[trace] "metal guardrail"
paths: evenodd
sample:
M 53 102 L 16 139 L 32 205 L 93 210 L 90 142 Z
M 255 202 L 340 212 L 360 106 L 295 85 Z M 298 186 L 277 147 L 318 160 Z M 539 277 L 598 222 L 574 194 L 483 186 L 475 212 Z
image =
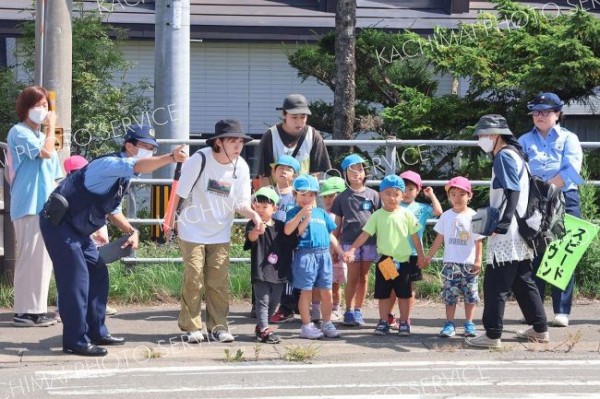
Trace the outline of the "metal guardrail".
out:
M 386 147 L 386 174 L 390 169 L 396 171 L 397 162 L 397 147 L 423 147 L 427 146 L 460 147 L 478 147 L 478 141 L 472 140 L 408 140 L 391 139 L 387 140 L 324 140 L 326 146 L 358 146 L 365 145 Z M 146 258 L 130 257 L 121 259 L 126 264 L 182 263 L 182 258 Z M 158 139 L 158 144 L 175 145 L 181 144 L 194 145 L 205 145 L 206 139 L 190 139 L 186 140 L 174 139 Z M 140 179 L 131 179 L 131 184 L 140 185 L 148 184 L 163 185 L 172 185 L 172 179 Z M 130 217 L 128 221 L 132 224 L 141 225 L 154 225 L 163 223 L 163 219 L 143 219 Z M 422 185 L 435 186 L 443 186 L 448 182 L 444 180 L 424 180 Z M 600 148 L 600 142 L 581 142 L 582 148 L 587 149 L 595 149 Z M 490 186 L 490 180 L 471 180 L 472 186 Z M 248 263 L 251 258 L 230 258 L 230 263 Z M 382 180 L 367 180 L 366 185 L 371 186 L 378 186 Z M 234 224 L 246 224 L 248 219 L 234 219 Z M 585 183 L 600 187 L 600 180 L 593 180 Z M 244 145 L 257 146 L 261 140 L 254 140 Z M 135 200 L 128 197 L 128 203 L 133 206 L 127 207 L 135 209 Z M 434 224 L 437 219 L 431 219 L 427 221 L 427 225 Z M 440 257 L 433 260 L 441 261 Z

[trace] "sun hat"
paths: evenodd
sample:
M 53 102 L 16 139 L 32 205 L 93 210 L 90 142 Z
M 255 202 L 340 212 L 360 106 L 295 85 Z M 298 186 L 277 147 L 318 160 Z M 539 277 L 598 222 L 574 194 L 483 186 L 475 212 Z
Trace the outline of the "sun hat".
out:
M 403 193 L 405 190 L 405 184 L 402 178 L 396 175 L 388 175 L 382 180 L 379 187 L 379 191 L 382 192 L 386 189 L 391 188 L 400 189 Z
M 279 195 L 276 192 L 273 188 L 267 187 L 262 187 L 255 192 L 254 197 L 256 198 L 260 196 L 265 197 L 271 201 L 276 205 L 279 203 L 280 199 Z
M 88 164 L 88 161 L 83 157 L 79 155 L 74 155 L 67 158 L 63 161 L 63 164 L 65 171 L 67 174 L 80 169 L 84 167 Z
M 320 195 L 323 196 L 327 196 L 336 193 L 340 193 L 346 190 L 346 184 L 343 178 L 337 176 L 333 176 L 325 180 L 321 186 Z
M 470 181 L 466 178 L 461 176 L 459 176 L 452 178 L 445 186 L 445 190 L 448 191 L 453 187 L 461 189 L 471 194 L 472 190 Z
M 299 191 L 309 191 L 319 193 L 319 187 L 318 182 L 316 178 L 310 175 L 306 174 L 302 174 L 296 178 L 293 182 L 293 189 L 298 192 Z
M 299 94 L 290 94 L 284 99 L 283 106 L 275 109 L 279 110 L 283 110 L 290 114 L 302 114 L 311 115 L 311 111 L 308 107 L 308 103 L 306 99 L 303 95 Z
M 245 144 L 246 143 L 253 140 L 253 138 L 243 133 L 241 124 L 238 120 L 232 119 L 226 119 L 220 120 L 215 124 L 215 134 L 206 141 L 207 146 L 212 146 L 214 141 L 219 138 L 231 137 L 232 138 L 242 138 Z
M 298 174 L 300 169 L 300 164 L 298 160 L 293 157 L 289 155 L 282 155 L 275 162 L 271 164 L 271 167 L 275 167 L 278 165 L 283 165 L 288 166 L 292 168 L 296 174 Z
M 494 134 L 501 135 L 507 135 L 512 136 L 513 134 L 509 128 L 508 123 L 505 118 L 501 115 L 497 114 L 489 114 L 481 117 L 477 123 L 475 129 L 474 136 L 490 135 Z
M 344 158 L 341 164 L 341 167 L 343 171 L 347 170 L 349 167 L 355 164 L 362 163 L 367 163 L 367 161 L 363 159 L 360 155 L 356 154 L 350 154 Z
M 530 111 L 541 110 L 546 110 L 561 111 L 564 104 L 559 97 L 555 93 L 547 92 L 541 92 L 536 95 L 532 101 L 528 103 L 527 107 Z
M 413 171 L 408 170 L 404 172 L 399 175 L 405 182 L 408 180 L 416 185 L 418 190 L 420 190 L 422 186 L 422 180 L 419 174 Z

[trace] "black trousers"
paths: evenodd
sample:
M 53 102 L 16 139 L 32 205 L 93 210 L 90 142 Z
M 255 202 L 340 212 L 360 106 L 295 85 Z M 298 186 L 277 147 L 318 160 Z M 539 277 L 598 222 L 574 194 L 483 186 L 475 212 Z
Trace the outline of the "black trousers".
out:
M 505 306 L 508 295 L 512 291 L 525 317 L 533 326 L 535 332 L 547 332 L 547 321 L 541 298 L 534 280 L 531 260 L 517 261 L 498 263 L 494 260 L 492 265 L 488 264 L 485 269 L 484 286 L 484 298 L 483 325 L 489 338 L 498 339 L 502 336 Z

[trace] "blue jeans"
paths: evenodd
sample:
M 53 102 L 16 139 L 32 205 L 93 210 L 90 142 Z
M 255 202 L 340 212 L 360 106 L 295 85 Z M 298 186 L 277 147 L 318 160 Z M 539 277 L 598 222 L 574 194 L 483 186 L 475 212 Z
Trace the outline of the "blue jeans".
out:
M 554 286 L 551 286 L 551 292 L 553 307 L 554 314 L 564 314 L 569 315 L 571 311 L 573 290 L 574 290 L 574 279 L 575 275 L 574 273 L 564 291 Z M 580 198 L 577 190 L 571 190 L 564 193 L 566 205 L 566 213 L 579 218 L 581 217 L 580 204 Z M 535 277 L 534 280 L 537 286 L 543 301 L 546 284 L 545 280 Z M 533 264 L 534 276 L 535 276 L 543 258 L 544 253 L 542 253 L 533 259 Z

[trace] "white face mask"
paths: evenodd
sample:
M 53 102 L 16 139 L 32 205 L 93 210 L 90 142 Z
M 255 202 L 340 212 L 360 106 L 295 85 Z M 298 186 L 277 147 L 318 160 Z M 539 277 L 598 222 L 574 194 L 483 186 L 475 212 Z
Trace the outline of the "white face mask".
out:
M 45 120 L 48 115 L 48 111 L 49 112 L 46 108 L 42 107 L 34 107 L 36 108 L 31 108 L 28 113 L 28 118 L 33 122 L 36 124 L 40 124 Z
M 152 157 L 154 153 L 152 150 L 150 150 L 143 148 L 138 148 L 138 152 L 133 157 L 137 159 L 142 159 Z
M 489 136 L 480 136 L 478 140 L 478 144 L 481 149 L 486 153 L 491 153 L 494 147 L 494 140 Z

